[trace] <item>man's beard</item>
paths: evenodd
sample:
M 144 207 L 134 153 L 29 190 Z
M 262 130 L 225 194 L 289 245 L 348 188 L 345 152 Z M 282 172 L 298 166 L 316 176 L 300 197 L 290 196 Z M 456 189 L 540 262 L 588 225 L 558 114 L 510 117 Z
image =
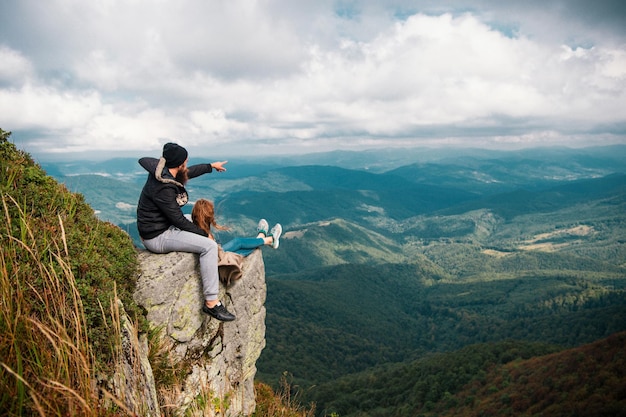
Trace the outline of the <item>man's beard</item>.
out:
M 188 177 L 188 170 L 186 166 L 184 167 L 179 169 L 175 178 L 176 180 L 177 181 L 184 185 L 186 185 L 187 182 L 189 178 Z

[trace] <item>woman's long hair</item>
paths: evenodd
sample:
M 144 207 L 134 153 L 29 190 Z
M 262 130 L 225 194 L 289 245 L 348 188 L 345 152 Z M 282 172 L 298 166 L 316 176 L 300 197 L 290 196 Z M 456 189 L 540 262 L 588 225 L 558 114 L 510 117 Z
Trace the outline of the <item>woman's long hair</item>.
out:
M 217 224 L 215 218 L 215 211 L 213 202 L 205 199 L 200 199 L 194 204 L 191 215 L 193 222 L 199 227 L 205 231 L 208 235 L 212 237 L 211 228 L 212 227 L 217 230 L 228 230 L 228 227 Z

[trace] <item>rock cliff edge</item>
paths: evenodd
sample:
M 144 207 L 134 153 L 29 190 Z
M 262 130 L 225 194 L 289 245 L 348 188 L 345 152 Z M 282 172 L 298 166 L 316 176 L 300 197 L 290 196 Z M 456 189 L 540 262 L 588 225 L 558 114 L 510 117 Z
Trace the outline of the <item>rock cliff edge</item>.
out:
M 265 346 L 265 304 L 266 294 L 265 271 L 261 250 L 256 250 L 246 258 L 243 267 L 243 277 L 226 288 L 220 283 L 220 299 L 237 318 L 232 322 L 220 322 L 202 313 L 201 308 L 203 302 L 197 255 L 186 253 L 153 254 L 146 251 L 139 251 L 140 272 L 134 297 L 135 301 L 145 309 L 151 327 L 161 329 L 161 340 L 167 347 L 172 364 L 185 370 L 184 380 L 178 389 L 140 389 L 139 399 L 127 398 L 125 403 L 145 415 L 153 414 L 154 405 L 146 404 L 149 396 L 157 394 L 161 404 L 166 403 L 173 415 L 246 416 L 255 411 L 254 379 L 256 372 L 256 362 Z

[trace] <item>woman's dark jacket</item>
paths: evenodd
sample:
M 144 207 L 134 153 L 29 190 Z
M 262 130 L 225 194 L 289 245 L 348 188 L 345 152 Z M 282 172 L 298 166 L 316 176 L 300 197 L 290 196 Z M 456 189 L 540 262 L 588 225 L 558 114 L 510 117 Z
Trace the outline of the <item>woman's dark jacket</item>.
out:
M 161 234 L 171 226 L 207 237 L 207 233 L 185 217 L 181 208 L 188 202 L 188 195 L 184 185 L 177 181 L 165 166 L 165 158 L 158 159 L 149 157 L 139 159 L 139 164 L 148 171 L 149 175 L 140 196 L 137 209 L 137 225 L 140 236 L 144 239 L 151 239 Z M 208 164 L 198 164 L 188 167 L 188 179 L 194 178 L 206 173 L 212 173 L 212 166 Z

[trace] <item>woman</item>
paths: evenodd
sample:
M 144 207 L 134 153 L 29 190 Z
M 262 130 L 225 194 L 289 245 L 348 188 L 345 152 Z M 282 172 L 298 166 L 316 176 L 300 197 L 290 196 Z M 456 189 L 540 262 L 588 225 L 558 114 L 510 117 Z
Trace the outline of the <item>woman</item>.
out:
M 279 246 L 279 240 L 282 233 L 282 226 L 278 223 L 268 232 L 269 225 L 265 219 L 261 219 L 258 224 L 257 229 L 257 237 L 253 238 L 235 238 L 222 245 L 222 250 L 226 252 L 233 252 L 245 257 L 251 253 L 256 249 L 265 245 L 270 245 L 276 250 Z M 210 228 L 218 230 L 227 230 L 227 227 L 217 224 L 215 220 L 214 203 L 205 199 L 200 199 L 194 205 L 191 215 L 192 221 L 198 226 L 206 232 L 211 239 L 216 240 Z

